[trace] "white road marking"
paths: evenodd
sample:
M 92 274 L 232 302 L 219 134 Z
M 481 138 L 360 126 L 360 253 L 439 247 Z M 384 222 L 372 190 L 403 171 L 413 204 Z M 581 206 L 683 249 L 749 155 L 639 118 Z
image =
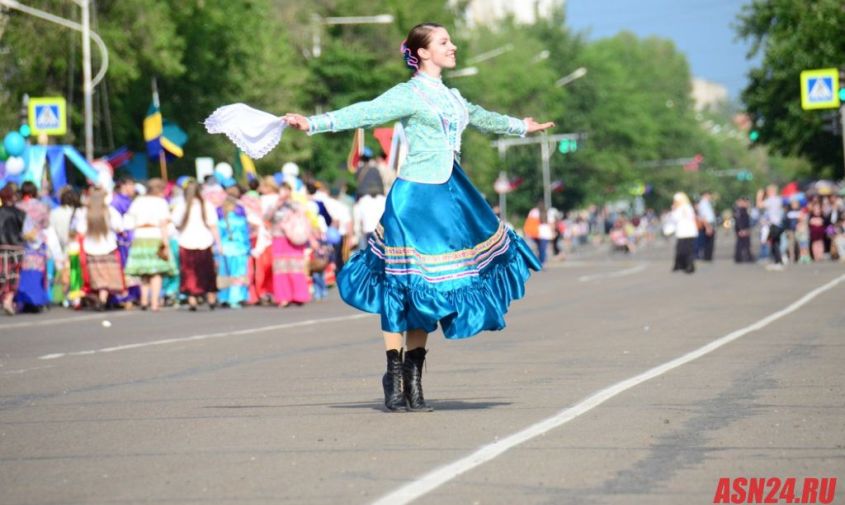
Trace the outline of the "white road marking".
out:
M 69 323 L 80 321 L 86 321 L 100 319 L 124 317 L 137 313 L 137 311 L 128 311 L 126 312 L 118 312 L 107 314 L 102 313 L 55 319 L 42 320 L 38 321 L 33 320 L 10 324 L 0 325 L 0 331 L 1 331 L 13 328 L 25 327 L 46 326 L 58 324 Z
M 630 268 L 618 271 L 606 273 L 602 273 L 582 276 L 577 279 L 581 282 L 589 282 L 595 280 L 605 279 L 626 276 L 635 274 L 645 270 L 648 266 L 645 264 L 641 264 Z
M 49 366 L 44 366 L 24 369 L 12 370 L 3 372 L 3 375 L 11 375 L 22 374 L 26 372 L 35 370 L 52 368 L 55 366 L 51 365 L 47 365 Z
M 502 439 L 480 448 L 467 456 L 441 467 L 437 468 L 375 501 L 372 505 L 402 505 L 410 503 L 462 474 L 491 460 L 505 452 L 525 442 L 559 427 L 633 387 L 661 375 L 701 357 L 752 332 L 762 329 L 777 320 L 797 310 L 821 294 L 833 288 L 845 280 L 845 274 L 830 282 L 811 291 L 795 302 L 785 308 L 741 329 L 732 332 L 706 345 L 670 361 L 601 390 L 550 417 Z
M 80 356 L 101 353 L 107 353 L 153 346 L 204 340 L 242 335 L 307 326 L 323 323 L 354 320 L 373 316 L 369 314 L 356 314 L 358 315 L 318 319 L 314 319 L 296 322 L 239 330 L 166 339 L 117 346 L 98 349 L 61 353 L 48 354 L 38 357 L 42 360 L 49 360 L 72 356 Z

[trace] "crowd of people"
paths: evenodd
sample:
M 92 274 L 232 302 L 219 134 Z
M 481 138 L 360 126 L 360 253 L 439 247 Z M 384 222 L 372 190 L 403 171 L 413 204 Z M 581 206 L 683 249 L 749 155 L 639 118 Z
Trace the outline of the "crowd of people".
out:
M 533 243 L 537 256 L 544 265 L 549 258 L 565 259 L 567 254 L 589 244 L 595 245 L 607 240 L 612 252 L 633 253 L 656 237 L 659 226 L 659 219 L 653 210 L 648 209 L 640 213 L 614 210 L 611 206 L 601 207 L 594 205 L 564 213 L 554 208 L 547 209 L 541 200 L 527 215 L 522 229 L 524 236 Z M 551 246 L 551 256 L 548 254 Z
M 235 309 L 248 305 L 300 305 L 325 298 L 337 271 L 356 248 L 366 246 L 384 212 L 385 196 L 392 178 L 382 176 L 382 166 L 368 155 L 362 161 L 357 195 L 347 195 L 345 184 L 328 191 L 326 183 L 300 176 L 297 165 L 287 163 L 282 172 L 240 185 L 233 178 L 213 175 L 202 181 L 187 177 L 169 183 L 153 177 L 142 185 L 129 177 L 119 178 L 111 192 L 94 186 L 79 190 L 68 185 L 53 195 L 42 191 L 32 182 L 6 185 L 0 192 L 0 290 L 4 312 L 11 315 L 21 311 L 36 312 L 58 303 L 76 309 L 138 308 L 155 312 L 166 305 L 179 305 L 193 311 L 206 304 L 210 311 L 222 306 Z
M 841 196 L 832 193 L 807 195 L 795 192 L 784 195 L 775 184 L 758 190 L 753 201 L 748 198 L 739 198 L 721 224 L 726 228 L 732 228 L 735 236 L 734 259 L 736 263 L 766 262 L 769 269 L 780 270 L 787 264 L 802 264 L 830 260 L 845 262 L 845 202 Z M 703 192 L 695 207 L 685 193 L 679 192 L 674 195 L 672 211 L 664 216 L 664 234 L 677 236 L 674 271 L 695 272 L 694 260 L 712 261 L 719 222 L 709 193 Z M 759 248 L 755 256 L 753 249 L 756 227 Z

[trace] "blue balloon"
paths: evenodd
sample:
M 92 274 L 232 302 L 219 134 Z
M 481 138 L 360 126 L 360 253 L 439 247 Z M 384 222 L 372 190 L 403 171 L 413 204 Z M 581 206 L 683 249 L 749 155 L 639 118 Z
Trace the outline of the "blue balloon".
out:
M 31 133 L 31 129 L 29 125 L 27 124 L 23 124 L 19 129 L 19 133 L 25 138 L 26 138 L 30 137 Z
M 23 154 L 26 144 L 24 137 L 18 131 L 12 131 L 6 135 L 3 142 L 7 155 L 11 157 L 21 156 Z

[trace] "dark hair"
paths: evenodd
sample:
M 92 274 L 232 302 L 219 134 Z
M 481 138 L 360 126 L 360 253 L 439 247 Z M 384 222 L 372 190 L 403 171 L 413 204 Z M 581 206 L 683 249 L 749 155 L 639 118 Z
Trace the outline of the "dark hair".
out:
M 38 189 L 36 185 L 31 181 L 26 181 L 22 183 L 20 190 L 22 196 L 28 196 L 34 198 L 38 196 Z
M 419 49 L 427 48 L 431 41 L 431 32 L 437 28 L 445 28 L 444 26 L 436 23 L 421 23 L 412 28 L 408 34 L 406 39 L 402 42 L 401 49 L 407 67 L 415 72 L 419 70 L 420 59 L 418 53 Z
M 4 206 L 12 206 L 17 200 L 17 186 L 13 183 L 9 182 L 0 191 L 0 203 Z
M 130 184 L 134 186 L 135 182 L 134 178 L 130 176 L 126 175 L 122 175 L 124 176 L 120 176 L 116 182 L 115 187 L 120 188 L 126 185 Z
M 62 206 L 66 206 L 75 208 L 80 207 L 80 199 L 79 194 L 73 187 L 69 186 L 64 186 L 60 191 L 59 201 Z

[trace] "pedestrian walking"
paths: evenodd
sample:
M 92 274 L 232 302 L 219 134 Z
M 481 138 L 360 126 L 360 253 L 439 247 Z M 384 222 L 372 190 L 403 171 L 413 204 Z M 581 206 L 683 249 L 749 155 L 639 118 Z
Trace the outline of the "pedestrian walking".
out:
M 25 234 L 25 245 L 16 299 L 19 304 L 23 305 L 25 310 L 40 311 L 49 304 L 47 265 L 48 261 L 47 230 L 49 228 L 50 208 L 39 199 L 37 186 L 32 181 L 25 181 L 21 186 L 21 199 L 16 203 L 17 207 L 25 213 L 32 226 Z
M 751 218 L 749 212 L 749 201 L 743 197 L 737 200 L 734 212 L 734 224 L 736 239 L 734 259 L 736 263 L 755 262 L 751 250 Z
M 245 207 L 240 202 L 240 189 L 236 184 L 226 188 L 227 198 L 217 210 L 218 224 L 221 245 L 218 260 L 218 274 L 219 302 L 233 309 L 239 308 L 249 300 L 249 285 L 250 237 L 250 226 L 249 217 Z
M 307 274 L 306 251 L 313 230 L 302 204 L 293 201 L 291 184 L 286 181 L 280 185 L 276 202 L 265 214 L 265 218 L 270 224 L 272 239 L 272 265 L 274 300 L 281 307 L 285 307 L 292 303 L 301 305 L 311 301 Z
M 14 315 L 16 311 L 14 298 L 18 288 L 21 266 L 24 254 L 24 231 L 27 218 L 26 213 L 15 206 L 17 199 L 15 184 L 8 183 L 0 191 L 0 298 L 4 312 L 8 315 Z
M 694 259 L 694 249 L 695 241 L 698 236 L 698 230 L 695 212 L 687 195 L 682 192 L 677 192 L 673 197 L 673 203 L 671 219 L 674 224 L 674 230 L 676 237 L 676 247 L 673 271 L 683 271 L 689 274 L 695 272 Z
M 184 193 L 184 203 L 177 204 L 172 213 L 172 219 L 179 233 L 179 260 L 180 292 L 187 297 L 189 311 L 197 311 L 198 297 L 205 297 L 210 309 L 214 311 L 217 301 L 217 289 L 215 261 L 212 246 L 217 245 L 217 249 L 221 250 L 218 229 L 218 214 L 214 205 L 204 200 L 199 184 L 192 179 L 186 185 Z
M 82 244 L 89 289 L 96 295 L 96 310 L 103 310 L 106 306 L 110 293 L 119 294 L 123 293 L 126 288 L 118 248 L 117 235 L 122 229 L 122 219 L 118 211 L 106 203 L 106 192 L 95 188 L 89 195 L 87 205 L 76 225 L 76 231 L 83 237 Z
M 134 199 L 124 217 L 124 226 L 134 229 L 133 238 L 129 251 L 125 269 L 126 274 L 141 277 L 141 298 L 140 302 L 142 310 L 149 309 L 153 311 L 159 311 L 162 282 L 162 275 L 173 275 L 177 271 L 169 247 L 169 235 L 168 231 L 171 219 L 169 206 L 163 196 L 165 184 L 160 178 L 152 178 L 147 183 L 146 194 Z
M 442 69 L 456 67 L 456 48 L 444 26 L 428 23 L 414 26 L 401 46 L 403 57 L 414 76 L 371 101 L 358 103 L 339 110 L 306 118 L 298 114 L 286 114 L 287 123 L 310 134 L 372 126 L 402 120 L 409 142 L 409 154 L 386 200 L 386 208 L 369 247 L 355 254 L 338 274 L 338 287 L 343 300 L 362 311 L 380 314 L 388 366 L 382 381 L 386 408 L 392 412 L 403 406 L 412 411 L 431 411 L 425 402 L 421 382 L 427 337 L 439 324 L 448 339 L 466 338 L 485 330 L 499 330 L 505 327 L 504 315 L 511 301 L 522 297 L 530 271 L 542 268 L 528 245 L 498 219 L 481 194 L 474 187 L 459 164 L 462 132 L 469 124 L 484 131 L 519 136 L 553 127 L 553 123 L 537 123 L 531 118 L 519 119 L 487 111 L 465 100 L 457 90 L 445 87 L 441 79 Z M 407 332 L 404 363 L 402 359 L 403 332 Z
M 756 206 L 764 211 L 763 215 L 769 227 L 768 235 L 766 240 L 773 262 L 770 268 L 776 270 L 783 269 L 783 264 L 780 245 L 780 237 L 783 231 L 784 210 L 783 199 L 779 196 L 777 185 L 769 185 L 765 191 L 765 197 L 762 189 L 758 190 L 756 197 Z
M 716 218 L 711 199 L 711 193 L 705 190 L 701 195 L 697 208 L 697 213 L 701 223 L 701 227 L 699 233 L 699 240 L 701 247 L 699 258 L 708 262 L 712 261 L 715 244 L 716 232 Z

